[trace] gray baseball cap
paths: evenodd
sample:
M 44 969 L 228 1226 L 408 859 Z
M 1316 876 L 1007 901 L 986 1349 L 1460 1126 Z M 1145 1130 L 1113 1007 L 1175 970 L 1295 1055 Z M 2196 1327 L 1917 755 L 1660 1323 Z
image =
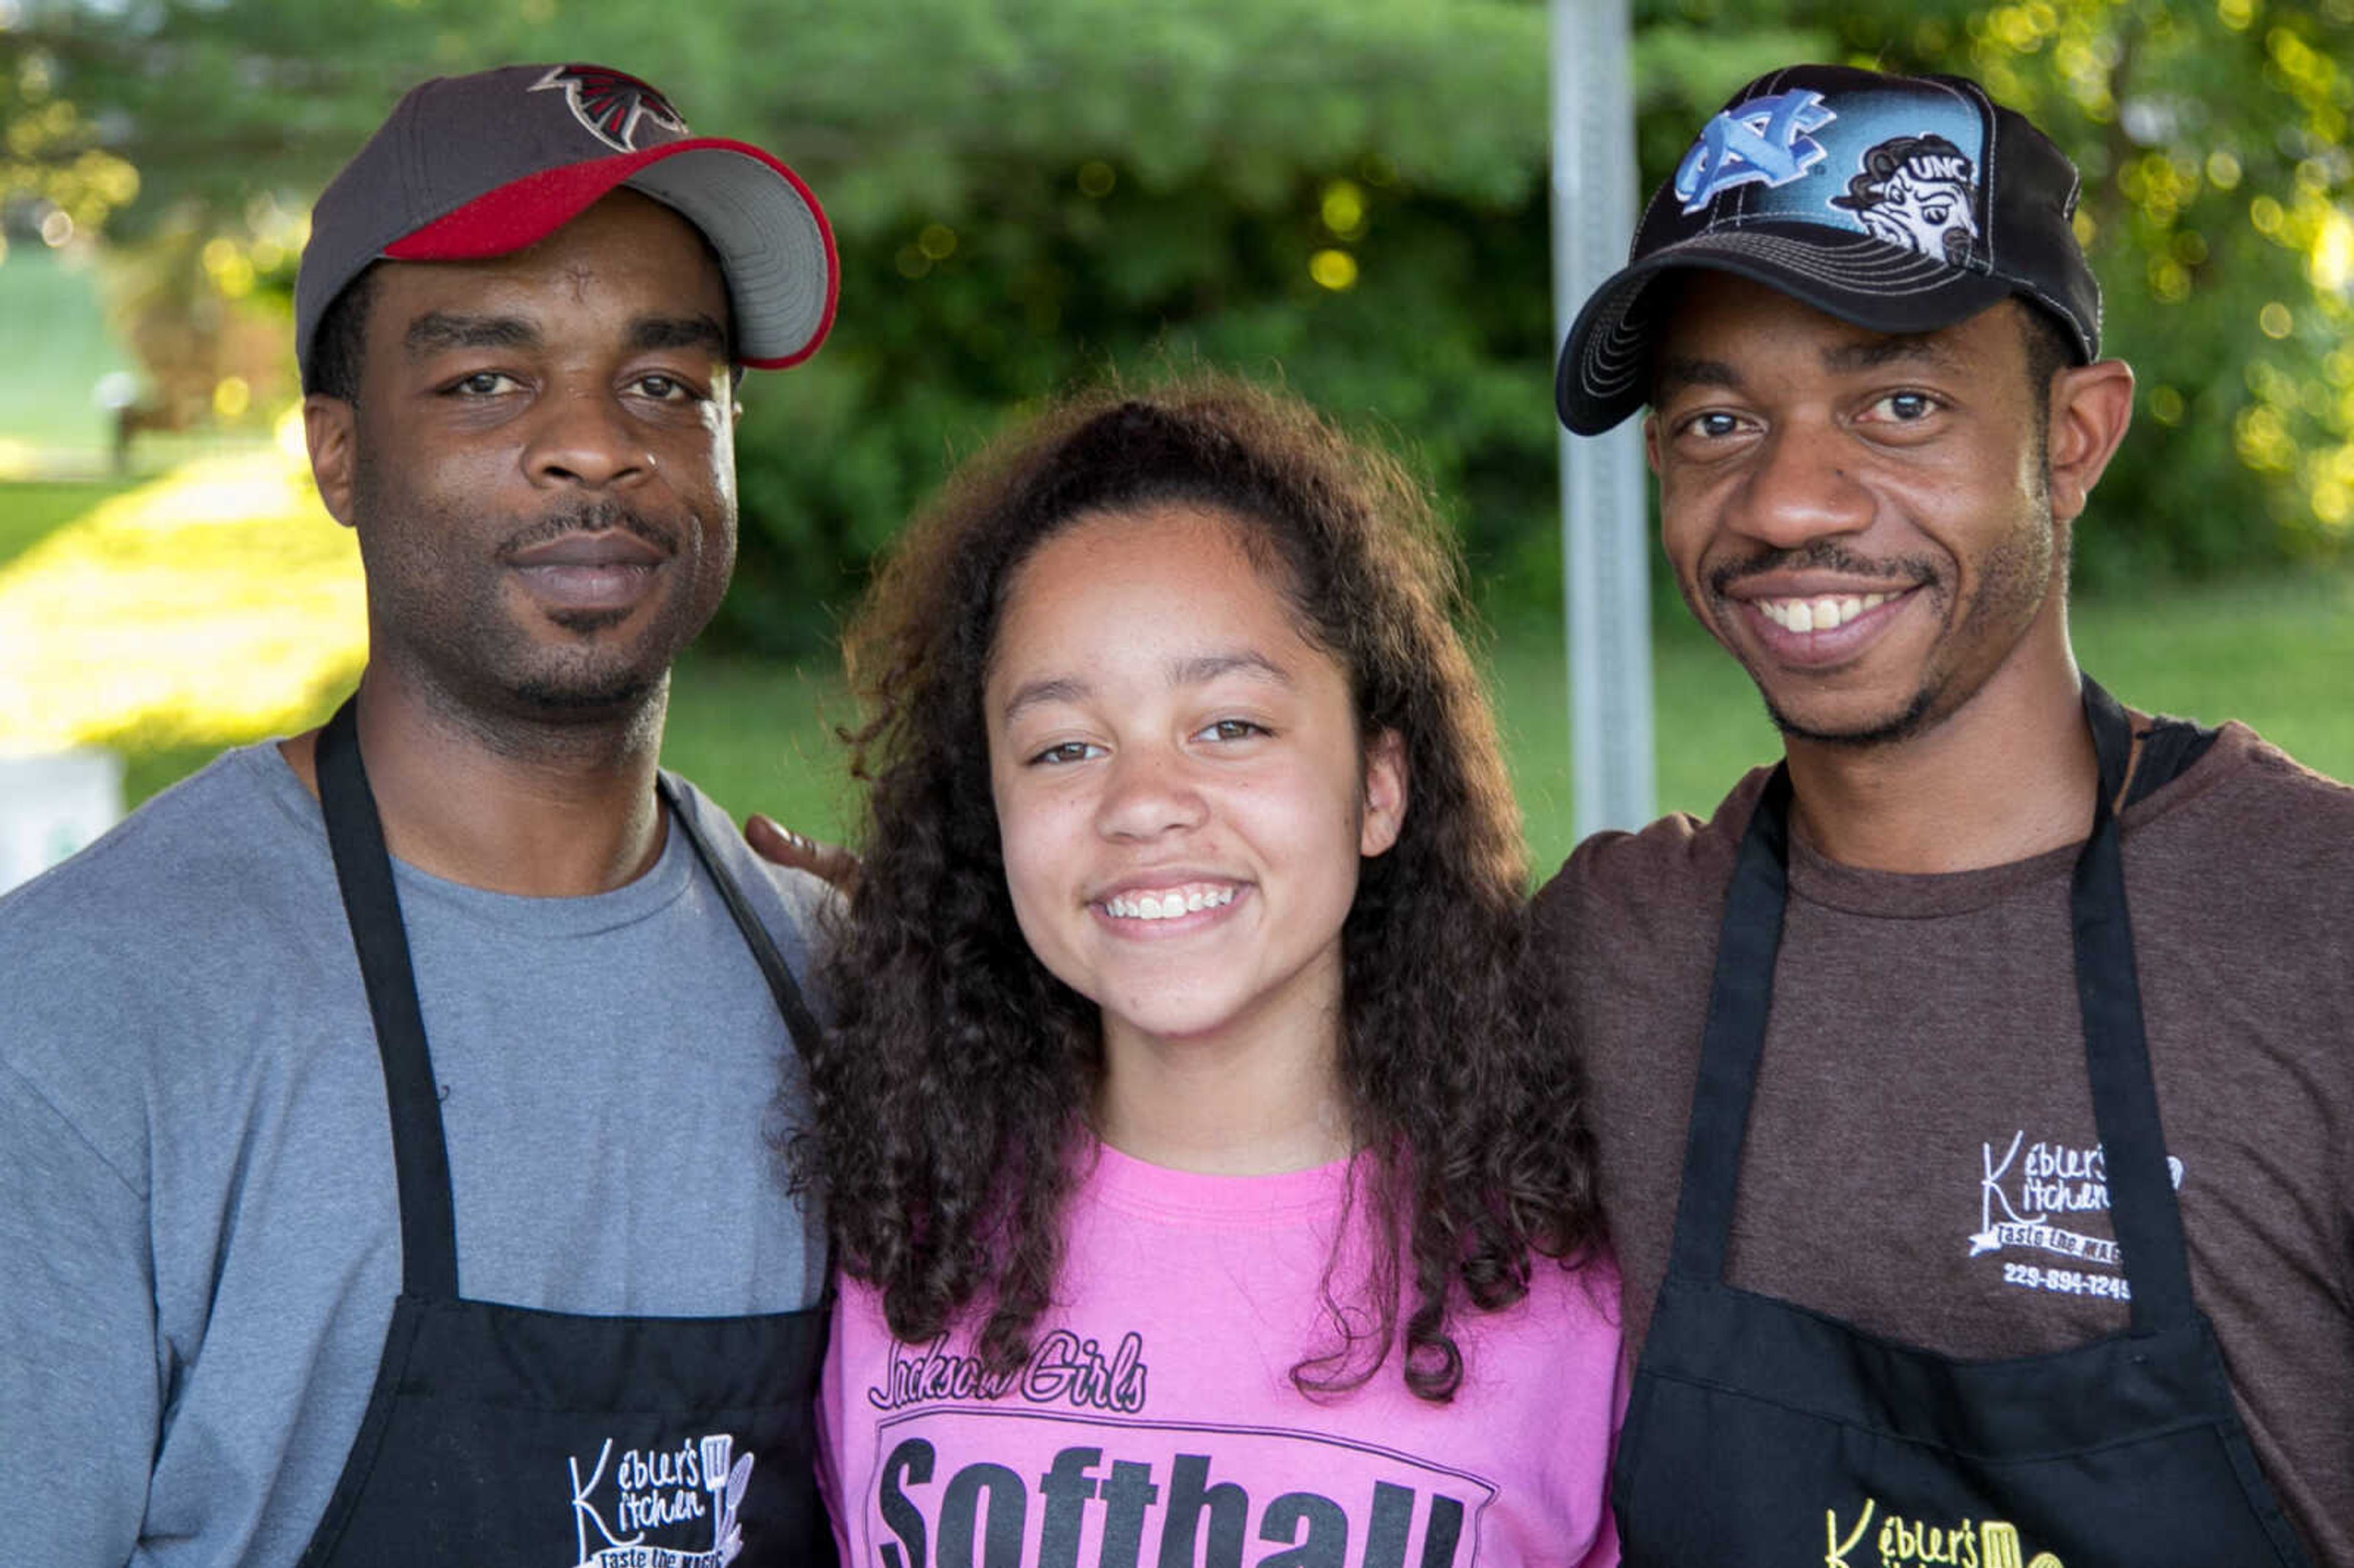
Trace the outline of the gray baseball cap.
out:
M 672 207 L 699 228 L 718 257 L 730 295 L 735 357 L 753 368 L 785 368 L 814 354 L 832 325 L 839 286 L 832 232 L 814 196 L 794 172 L 769 153 L 743 142 L 695 136 L 664 96 L 639 79 L 598 66 L 518 65 L 428 81 L 411 90 L 317 200 L 296 283 L 296 345 L 305 389 L 313 389 L 314 336 L 329 304 L 373 261 L 477 260 L 525 249 L 624 185 Z

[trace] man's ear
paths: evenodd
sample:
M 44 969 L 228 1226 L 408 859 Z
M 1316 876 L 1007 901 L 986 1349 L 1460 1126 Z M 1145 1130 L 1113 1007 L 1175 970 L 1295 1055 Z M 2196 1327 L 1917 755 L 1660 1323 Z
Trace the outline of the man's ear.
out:
M 1646 412 L 1641 425 L 1646 462 L 1652 474 L 1657 475 L 1660 468 L 1660 429 L 1659 415 L 1655 412 Z
M 1395 730 L 1384 730 L 1367 741 L 1364 749 L 1363 806 L 1360 835 L 1360 854 L 1368 857 L 1381 855 L 1394 844 L 1402 830 L 1409 792 L 1408 772 L 1403 738 Z
M 354 524 L 352 504 L 355 476 L 355 409 L 353 403 L 320 393 L 306 396 L 302 408 L 306 441 L 313 473 L 324 506 L 339 524 L 348 527 Z
M 2129 366 L 2118 359 L 2064 368 L 2054 375 L 2050 390 L 2048 450 L 2051 476 L 2051 504 L 2055 522 L 2071 523 L 2084 512 L 2090 495 L 2130 425 L 2135 379 Z

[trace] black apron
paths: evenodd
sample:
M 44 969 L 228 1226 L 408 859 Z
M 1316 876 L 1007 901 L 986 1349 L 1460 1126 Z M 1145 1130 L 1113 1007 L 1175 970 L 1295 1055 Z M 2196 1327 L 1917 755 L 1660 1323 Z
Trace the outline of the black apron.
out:
M 2133 738 L 2123 709 L 2087 679 L 2084 701 L 2100 763 L 2094 829 L 2075 863 L 2071 899 L 2076 975 L 2096 1126 L 2105 1154 L 2113 1224 L 2131 1295 L 2128 1329 L 2076 1349 L 2014 1360 L 1962 1361 L 1867 1334 L 1819 1313 L 1728 1287 L 1723 1270 L 1743 1140 L 1767 1022 L 1787 894 L 1788 776 L 1777 767 L 1746 829 L 1723 916 L 1670 1264 L 1638 1370 L 1617 1461 L 1613 1499 L 1629 1568 L 2252 1568 L 2307 1563 L 2253 1459 L 2210 1325 L 2192 1301 L 2180 1217 L 2169 1179 L 2144 1033 L 2114 810 L 2127 774 Z M 2191 726 L 2161 725 L 2145 742 L 2136 800 L 2180 772 L 2204 747 Z
M 319 736 L 316 770 L 331 848 L 363 973 L 386 1077 L 400 1208 L 403 1277 L 370 1401 L 328 1507 L 301 1562 L 304 1568 L 416 1568 L 434 1564 L 621 1568 L 760 1568 L 834 1561 L 832 1532 L 815 1488 L 813 1400 L 828 1322 L 825 1303 L 801 1311 L 715 1319 L 596 1318 L 473 1301 L 461 1298 L 446 1144 L 393 876 L 347 701 Z M 798 1043 L 811 1039 L 815 1024 L 774 944 L 665 783 L 663 800 L 726 903 Z

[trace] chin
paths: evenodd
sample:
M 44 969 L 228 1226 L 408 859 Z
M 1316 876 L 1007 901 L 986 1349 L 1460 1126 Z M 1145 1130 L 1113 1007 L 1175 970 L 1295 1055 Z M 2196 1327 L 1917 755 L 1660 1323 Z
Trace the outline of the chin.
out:
M 545 716 L 605 717 L 631 713 L 663 693 L 667 680 L 668 663 L 651 665 L 635 661 L 564 660 L 513 673 L 504 685 L 516 706 Z
M 1784 738 L 1819 745 L 1861 748 L 1896 743 L 1916 736 L 1934 723 L 1936 692 L 1925 686 L 1906 704 L 1883 706 L 1879 711 L 1844 716 L 1829 713 L 1816 714 L 1786 708 L 1761 689 L 1769 717 Z

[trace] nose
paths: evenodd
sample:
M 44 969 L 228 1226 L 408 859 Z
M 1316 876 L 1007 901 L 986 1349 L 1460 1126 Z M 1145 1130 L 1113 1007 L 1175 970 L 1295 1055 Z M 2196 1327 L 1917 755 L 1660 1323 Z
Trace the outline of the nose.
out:
M 1172 747 L 1131 745 L 1121 748 L 1112 758 L 1097 805 L 1097 830 L 1108 839 L 1143 840 L 1199 827 L 1206 818 L 1206 806 L 1182 752 Z
M 562 391 L 546 399 L 523 457 L 527 474 L 535 484 L 598 489 L 623 485 L 652 473 L 656 462 L 643 434 L 614 398 L 601 390 Z
M 1858 457 L 1843 436 L 1828 421 L 1780 424 L 1765 436 L 1726 511 L 1726 523 L 1744 534 L 1779 548 L 1795 548 L 1819 537 L 1863 531 L 1871 523 L 1874 504 L 1869 489 L 1853 476 Z

